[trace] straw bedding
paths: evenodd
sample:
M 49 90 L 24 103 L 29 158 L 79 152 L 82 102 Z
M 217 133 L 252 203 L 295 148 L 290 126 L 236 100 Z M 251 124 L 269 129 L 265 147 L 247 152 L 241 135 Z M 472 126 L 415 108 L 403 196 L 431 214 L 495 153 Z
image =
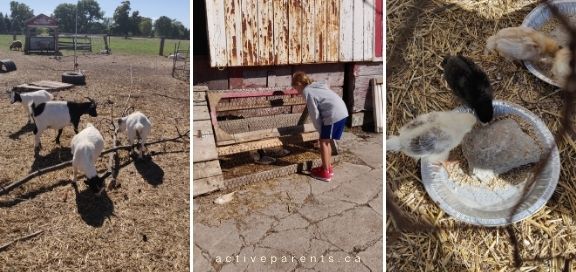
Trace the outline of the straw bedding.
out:
M 185 271 L 189 266 L 189 144 L 169 142 L 150 146 L 149 150 L 156 153 L 151 162 L 135 164 L 129 161 L 127 151 L 120 151 L 121 164 L 128 164 L 121 169 L 117 181 L 122 185 L 99 199 L 87 192 L 83 177 L 79 179 L 80 194 L 76 196 L 69 182 L 72 172 L 70 167 L 43 175 L 4 196 L 0 196 L 0 245 L 41 230 L 45 231 L 34 238 L 12 244 L 0 253 L 0 271 Z M 161 57 L 101 56 L 79 56 L 80 69 L 85 69 L 88 85 L 55 92 L 56 99 L 82 101 L 86 95 L 98 101 L 98 117 L 82 116 L 80 128 L 90 121 L 104 134 L 106 148 L 112 147 L 112 137 L 107 131 L 108 124 L 99 120 L 110 117 L 111 106 L 106 103 L 108 99 L 115 102 L 114 116 L 118 116 L 124 107 L 127 96 L 131 94 L 130 104 L 151 117 L 153 128 L 150 137 L 154 140 L 176 136 L 173 117 L 177 117 L 181 131 L 189 130 L 189 84 L 171 78 L 171 61 Z M 2 91 L 0 102 L 0 142 L 0 183 L 6 183 L 26 176 L 31 170 L 45 167 L 71 159 L 69 144 L 74 134 L 71 127 L 66 127 L 61 137 L 62 149 L 54 143 L 55 130 L 48 130 L 43 133 L 41 159 L 34 161 L 32 129 L 21 129 L 26 122 L 26 116 L 20 104 L 9 105 L 8 95 Z M 15 60 L 18 71 L 1 75 L 0 84 L 4 90 L 19 84 L 42 80 L 60 81 L 61 72 L 74 66 L 71 56 L 56 60 L 47 56 L 26 56 L 19 52 L 10 52 L 0 48 L 0 55 Z M 99 160 L 97 167 L 100 174 L 107 169 L 108 156 Z M 130 86 L 130 64 L 133 68 L 134 84 Z M 127 143 L 126 134 L 120 134 L 122 145 Z
M 561 115 L 562 99 L 555 87 L 546 84 L 529 73 L 526 69 L 495 55 L 483 55 L 485 39 L 501 28 L 520 25 L 524 17 L 537 5 L 537 1 L 387 1 L 387 59 L 391 60 L 390 52 L 398 52 L 402 54 L 397 63 L 387 62 L 387 134 L 397 133 L 399 128 L 417 115 L 436 110 L 450 110 L 460 105 L 443 80 L 440 64 L 444 55 L 460 52 L 471 58 L 485 70 L 493 84 L 495 98 L 519 104 L 530 110 L 542 119 L 554 133 L 558 128 Z M 573 256 L 576 251 L 576 227 L 573 222 L 576 206 L 576 187 L 574 183 L 576 156 L 576 145 L 574 140 L 567 137 L 558 144 L 562 166 L 561 175 L 556 191 L 547 205 L 530 218 L 511 225 L 519 243 L 513 244 L 505 228 L 482 228 L 469 226 L 458 222 L 447 215 L 428 197 L 420 180 L 419 165 L 412 159 L 401 154 L 387 153 L 386 184 L 394 194 L 394 198 L 405 213 L 414 219 L 429 223 L 437 228 L 436 232 L 402 232 L 388 214 L 386 228 L 387 234 L 386 253 L 387 271 L 513 271 L 517 269 L 514 258 L 515 248 L 523 261 L 518 271 L 559 271 L 565 266 L 565 257 Z M 407 18 L 414 12 L 418 13 L 413 32 L 408 34 L 406 46 L 395 50 L 394 45 L 402 35 L 400 30 L 406 30 Z M 576 269 L 573 261 L 570 266 Z

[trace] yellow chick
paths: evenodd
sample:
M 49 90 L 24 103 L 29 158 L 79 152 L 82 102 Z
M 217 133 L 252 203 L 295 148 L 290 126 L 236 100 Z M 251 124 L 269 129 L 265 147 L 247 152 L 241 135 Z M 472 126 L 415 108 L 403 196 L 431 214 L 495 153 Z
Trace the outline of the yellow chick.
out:
M 460 144 L 466 134 L 470 132 L 477 120 L 475 116 L 470 113 L 449 111 L 451 112 L 432 112 L 420 115 L 402 127 L 399 132 L 399 135 L 388 138 L 386 142 L 386 151 L 400 151 L 413 158 L 417 159 L 426 158 L 430 163 L 443 164 L 448 159 L 450 151 Z
M 552 77 L 561 87 L 565 87 L 566 80 L 571 71 L 570 62 L 572 55 L 568 48 L 563 48 L 556 53 L 551 71 Z
M 214 200 L 214 203 L 217 204 L 222 205 L 227 203 L 233 200 L 233 195 L 234 197 L 235 192 L 231 192 L 233 193 L 226 194 L 221 196 Z
M 521 26 L 519 27 L 512 27 L 501 29 L 494 35 L 489 37 L 487 41 L 485 53 L 497 51 L 502 56 L 510 60 L 516 60 L 520 61 L 524 60 L 533 61 L 539 61 L 548 56 L 553 56 L 560 48 L 559 44 L 556 41 L 545 34 L 528 27 Z

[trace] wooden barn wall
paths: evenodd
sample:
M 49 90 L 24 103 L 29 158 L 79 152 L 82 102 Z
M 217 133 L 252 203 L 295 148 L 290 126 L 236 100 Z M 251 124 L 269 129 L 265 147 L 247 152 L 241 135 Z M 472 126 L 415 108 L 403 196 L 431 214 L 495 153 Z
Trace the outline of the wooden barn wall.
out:
M 373 119 L 372 113 L 373 107 L 373 102 L 372 91 L 370 85 L 371 80 L 378 77 L 382 77 L 383 69 L 383 63 L 365 62 L 363 63 L 355 63 L 347 64 L 346 69 L 346 86 L 347 94 L 344 98 L 351 115 L 351 122 L 352 126 L 357 126 L 372 125 Z
M 380 61 L 382 57 L 382 10 L 383 0 L 206 0 L 207 25 L 209 39 L 210 67 L 260 66 L 296 64 L 326 63 L 360 61 Z

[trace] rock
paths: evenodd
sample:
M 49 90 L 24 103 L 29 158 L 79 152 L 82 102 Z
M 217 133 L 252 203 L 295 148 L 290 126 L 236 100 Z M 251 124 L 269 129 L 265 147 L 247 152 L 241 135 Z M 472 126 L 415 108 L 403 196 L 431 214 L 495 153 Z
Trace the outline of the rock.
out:
M 482 181 L 487 181 L 499 174 L 505 173 L 515 168 L 528 164 L 537 162 L 540 158 L 542 151 L 537 143 L 530 136 L 523 132 L 517 122 L 511 119 L 505 119 L 496 122 L 488 126 L 475 129 L 465 137 L 462 146 L 463 153 L 473 174 Z

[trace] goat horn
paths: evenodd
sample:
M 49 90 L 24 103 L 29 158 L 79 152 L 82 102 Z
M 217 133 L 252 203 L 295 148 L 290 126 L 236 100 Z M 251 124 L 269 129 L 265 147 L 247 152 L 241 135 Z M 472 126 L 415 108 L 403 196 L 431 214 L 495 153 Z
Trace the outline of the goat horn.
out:
M 87 99 L 91 102 L 95 104 L 96 102 L 94 100 L 89 97 L 84 97 Z

